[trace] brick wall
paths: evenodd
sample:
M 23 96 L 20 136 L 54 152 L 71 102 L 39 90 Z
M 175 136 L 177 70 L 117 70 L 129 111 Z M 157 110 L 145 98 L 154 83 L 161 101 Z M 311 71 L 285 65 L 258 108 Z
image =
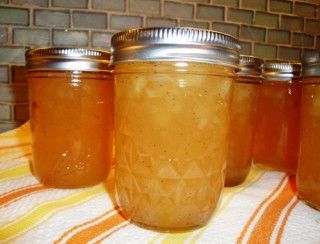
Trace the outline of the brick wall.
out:
M 274 58 L 295 60 L 300 58 L 303 54 L 320 48 L 320 0 L 296 0 L 291 1 L 283 0 L 0 0 L 0 132 L 12 128 L 28 120 L 28 90 L 26 81 L 24 77 L 24 52 L 26 47 L 53 46 L 66 46 L 89 47 L 107 49 L 110 44 L 110 39 L 113 33 L 128 28 L 151 26 L 187 26 L 213 29 L 228 33 L 240 39 L 242 46 L 242 53 L 254 55 L 264 58 Z

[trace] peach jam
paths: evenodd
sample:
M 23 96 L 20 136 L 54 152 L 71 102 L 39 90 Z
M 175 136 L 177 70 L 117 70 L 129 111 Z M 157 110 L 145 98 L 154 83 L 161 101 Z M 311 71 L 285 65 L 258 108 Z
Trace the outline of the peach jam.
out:
M 258 100 L 258 108 L 256 124 L 256 130 L 253 157 L 254 162 L 269 169 L 283 171 L 289 174 L 296 174 L 298 160 L 300 135 L 300 118 L 301 96 L 301 63 L 291 63 L 279 61 L 266 61 L 263 66 L 263 79 Z
M 320 53 L 316 53 L 308 55 L 304 58 L 302 90 L 301 117 L 301 134 L 300 155 L 297 176 L 298 197 L 303 200 L 311 206 L 315 207 L 316 209 L 320 210 L 320 152 L 319 148 L 320 142 Z
M 109 69 L 110 53 L 92 50 L 73 48 L 49 48 L 45 49 L 32 49 L 26 52 L 27 66 L 27 74 L 29 86 L 33 156 L 32 167 L 33 172 L 40 182 L 46 185 L 58 188 L 73 188 L 84 187 L 96 184 L 104 180 L 110 168 L 112 156 L 113 132 L 113 77 Z
M 115 74 L 115 104 L 116 190 L 118 203 L 127 218 L 136 223 L 146 227 L 164 230 L 182 230 L 195 228 L 204 225 L 209 220 L 217 205 L 224 182 L 224 173 L 229 133 L 230 111 L 235 71 L 239 58 L 239 44 L 234 38 L 217 32 L 188 28 L 145 28 L 126 31 L 116 34 L 112 39 Z
M 250 56 L 246 56 L 240 55 L 240 70 L 237 74 L 237 78 L 234 86 L 233 99 L 231 109 L 230 143 L 229 144 L 225 182 L 225 186 L 234 186 L 242 183 L 246 178 L 251 168 L 253 144 L 253 138 L 256 110 L 256 106 L 261 80 L 261 66 L 264 60 Z

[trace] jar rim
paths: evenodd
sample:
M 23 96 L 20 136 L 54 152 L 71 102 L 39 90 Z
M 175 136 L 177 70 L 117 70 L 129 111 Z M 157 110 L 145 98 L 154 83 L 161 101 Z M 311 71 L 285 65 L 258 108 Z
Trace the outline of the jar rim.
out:
M 301 78 L 302 72 L 302 66 L 300 62 L 296 61 L 274 60 L 266 60 L 262 66 L 262 76 L 264 81 L 288 81 L 295 80 Z
M 111 55 L 109 51 L 105 51 L 94 49 L 81 48 L 67 47 L 50 47 L 48 48 L 36 48 L 27 50 L 25 54 L 26 62 L 26 67 L 27 71 L 52 70 L 66 70 L 89 71 L 97 71 L 110 70 L 110 57 Z
M 237 67 L 239 60 L 239 55 L 240 45 L 237 39 L 229 35 L 219 32 L 210 30 L 186 27 L 150 27 L 144 28 L 126 30 L 115 34 L 111 39 L 112 51 L 111 63 L 143 61 L 189 61 L 220 64 L 228 66 Z
M 311 52 L 313 53 L 306 54 L 303 58 L 303 75 L 304 77 L 315 76 L 320 76 L 320 52 Z
M 254 56 L 246 55 L 240 55 L 239 72 L 236 74 L 240 77 L 247 77 L 260 78 L 261 76 L 262 69 L 262 65 L 264 62 L 264 60 L 260 58 Z

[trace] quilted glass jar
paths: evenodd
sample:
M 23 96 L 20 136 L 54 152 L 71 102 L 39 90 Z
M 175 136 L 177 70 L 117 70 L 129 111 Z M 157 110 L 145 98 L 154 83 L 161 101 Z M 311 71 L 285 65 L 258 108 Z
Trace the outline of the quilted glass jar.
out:
M 302 93 L 301 114 L 301 138 L 300 153 L 297 176 L 297 180 L 298 196 L 310 205 L 320 210 L 320 152 L 319 148 L 320 142 L 320 53 L 309 55 L 304 58 L 303 71 Z
M 117 200 L 127 218 L 136 223 L 151 228 L 166 230 L 180 230 L 196 228 L 207 223 L 217 205 L 224 182 L 224 175 L 230 116 L 230 109 L 235 71 L 238 61 L 239 44 L 234 38 L 217 32 L 187 28 L 147 28 L 126 31 L 115 35 L 112 39 L 115 74 L 115 109 L 116 183 Z
M 26 54 L 29 89 L 33 155 L 32 168 L 34 174 L 43 184 L 59 188 L 74 188 L 90 186 L 101 182 L 106 176 L 110 168 L 112 157 L 113 133 L 113 77 L 109 68 L 110 53 L 93 50 L 70 48 L 48 48 L 46 49 L 31 49 Z
M 231 110 L 230 142 L 228 151 L 225 186 L 234 186 L 242 183 L 246 178 L 251 168 L 253 144 L 253 138 L 256 115 L 256 106 L 261 80 L 261 66 L 264 60 L 250 56 L 246 56 L 240 55 L 240 70 L 237 74 L 237 78 L 234 87 L 233 98 Z
M 301 86 L 301 63 L 290 63 L 283 61 L 266 61 L 263 66 L 263 79 L 258 100 L 258 107 L 255 136 L 253 158 L 255 163 L 263 166 L 268 169 L 283 171 L 289 174 L 296 174 L 299 153 L 300 131 Z

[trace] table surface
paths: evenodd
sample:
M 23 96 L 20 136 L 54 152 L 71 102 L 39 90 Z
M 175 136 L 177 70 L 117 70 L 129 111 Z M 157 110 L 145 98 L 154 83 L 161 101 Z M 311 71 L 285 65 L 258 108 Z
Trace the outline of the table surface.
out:
M 98 242 L 107 243 L 257 243 L 320 243 L 320 212 L 313 209 L 306 205 L 296 197 L 295 179 L 279 172 L 268 172 L 256 167 L 253 167 L 246 181 L 238 187 L 224 188 L 219 206 L 209 223 L 202 228 L 193 231 L 181 233 L 162 233 L 144 229 L 130 223 L 120 215 L 114 204 L 114 169 L 105 182 L 93 187 L 82 189 L 65 190 L 48 188 L 40 184 L 32 175 L 29 169 L 29 164 L 32 156 L 30 127 L 28 123 L 14 130 L 0 134 L 0 243 L 94 243 Z

